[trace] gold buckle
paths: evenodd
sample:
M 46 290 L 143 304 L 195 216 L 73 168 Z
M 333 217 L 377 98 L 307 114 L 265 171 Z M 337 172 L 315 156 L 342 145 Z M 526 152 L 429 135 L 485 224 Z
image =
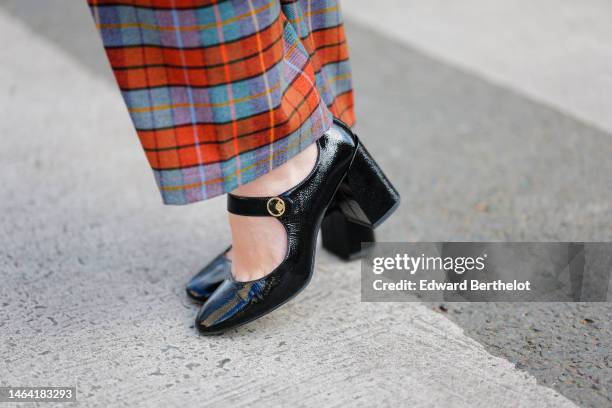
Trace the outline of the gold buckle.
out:
M 283 215 L 285 211 L 286 207 L 285 208 L 285 203 L 281 198 L 277 197 L 271 197 L 267 202 L 267 210 L 271 216 L 275 217 L 279 217 Z

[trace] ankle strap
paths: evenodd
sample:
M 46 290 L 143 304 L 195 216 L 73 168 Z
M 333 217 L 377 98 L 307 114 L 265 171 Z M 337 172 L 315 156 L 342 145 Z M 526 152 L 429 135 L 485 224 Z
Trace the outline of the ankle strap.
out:
M 227 194 L 227 208 L 230 213 L 238 215 L 249 216 L 266 216 L 281 217 L 282 215 L 290 212 L 290 201 L 285 197 L 278 196 L 270 197 L 244 197 Z

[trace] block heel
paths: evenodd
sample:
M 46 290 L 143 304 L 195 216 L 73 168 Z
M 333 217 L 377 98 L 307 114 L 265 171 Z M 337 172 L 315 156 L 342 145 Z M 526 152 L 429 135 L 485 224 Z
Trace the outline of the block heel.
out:
M 361 224 L 350 222 L 338 207 L 329 209 L 322 223 L 321 229 L 322 239 L 322 245 L 325 249 L 344 260 L 354 260 L 365 256 L 368 250 L 366 245 L 362 247 L 362 243 L 370 243 L 375 241 L 375 236 L 372 228 Z
M 387 219 L 399 205 L 401 197 L 362 143 L 357 140 L 357 145 L 354 157 L 347 173 L 336 194 L 335 201 L 348 222 L 371 228 L 375 228 Z

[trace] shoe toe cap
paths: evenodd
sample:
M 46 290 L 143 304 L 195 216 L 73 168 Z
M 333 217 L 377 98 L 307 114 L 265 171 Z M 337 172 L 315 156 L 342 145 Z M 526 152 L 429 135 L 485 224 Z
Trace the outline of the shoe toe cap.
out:
M 248 315 L 249 307 L 261 288 L 262 282 L 258 281 L 245 283 L 241 282 L 237 282 L 231 279 L 226 279 L 217 289 L 201 308 L 196 318 L 196 325 L 199 331 L 205 334 L 213 334 L 226 329 L 237 326 L 248 321 Z

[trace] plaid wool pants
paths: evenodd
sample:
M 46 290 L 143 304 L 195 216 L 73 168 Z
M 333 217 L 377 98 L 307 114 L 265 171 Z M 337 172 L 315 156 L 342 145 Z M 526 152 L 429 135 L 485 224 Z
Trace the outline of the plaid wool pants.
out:
M 314 142 L 330 127 L 334 116 L 351 125 L 354 121 L 352 84 L 348 53 L 338 0 L 88 0 L 96 24 L 100 32 L 107 55 L 133 122 L 166 204 L 186 204 L 226 193 L 278 167 Z

